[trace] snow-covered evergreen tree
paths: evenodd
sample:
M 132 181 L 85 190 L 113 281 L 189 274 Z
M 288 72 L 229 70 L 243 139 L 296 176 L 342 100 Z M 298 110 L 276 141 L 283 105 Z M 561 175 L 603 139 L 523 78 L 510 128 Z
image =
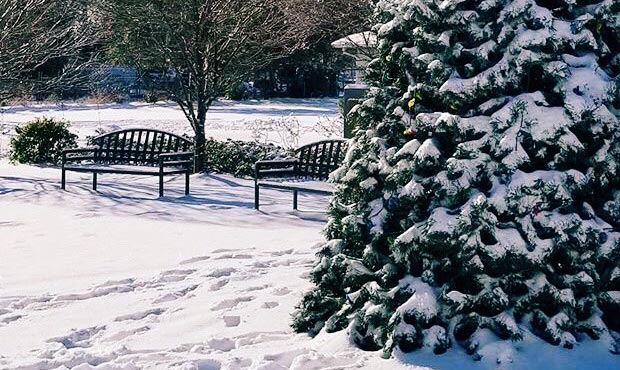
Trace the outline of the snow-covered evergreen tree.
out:
M 602 339 L 617 354 L 620 323 L 620 49 L 620 0 L 379 0 L 377 10 L 381 57 L 370 64 L 368 75 L 373 88 L 369 98 L 353 112 L 359 128 L 343 167 L 332 175 L 338 185 L 326 231 L 329 241 L 321 250 L 311 278 L 317 287 L 306 294 L 292 323 L 296 330 L 309 332 L 346 330 L 362 349 L 382 349 L 388 356 L 395 347 L 407 352 L 426 346 L 440 353 L 457 343 L 473 354 L 490 332 L 502 339 L 519 340 L 527 332 L 568 348 L 587 338 Z

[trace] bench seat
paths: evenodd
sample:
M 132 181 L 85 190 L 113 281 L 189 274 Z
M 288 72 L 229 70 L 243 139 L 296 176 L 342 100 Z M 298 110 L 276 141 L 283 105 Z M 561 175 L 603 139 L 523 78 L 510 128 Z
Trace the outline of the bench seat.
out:
M 160 169 L 157 167 L 147 166 L 112 164 L 102 164 L 95 163 L 91 164 L 79 164 L 75 165 L 69 164 L 64 167 L 67 170 L 75 172 L 94 173 L 112 173 L 134 175 L 150 175 L 155 176 L 160 174 Z M 162 173 L 165 175 L 178 174 L 187 173 L 186 169 L 175 167 L 162 167 Z
M 334 190 L 334 184 L 323 181 L 311 181 L 300 179 L 301 180 L 275 181 L 263 180 L 256 182 L 259 187 L 278 189 L 283 190 L 293 190 L 311 193 L 327 195 L 331 195 Z

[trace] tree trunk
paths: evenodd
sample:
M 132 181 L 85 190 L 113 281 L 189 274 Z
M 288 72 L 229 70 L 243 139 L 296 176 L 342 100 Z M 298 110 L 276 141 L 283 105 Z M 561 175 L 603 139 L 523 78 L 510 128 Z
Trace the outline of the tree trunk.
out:
M 195 155 L 194 170 L 196 173 L 205 170 L 206 160 L 205 146 L 206 142 L 205 131 L 206 114 L 210 105 L 210 101 L 206 98 L 198 97 L 197 106 L 197 114 L 196 119 L 197 121 L 195 125 L 196 129 L 195 136 Z
M 204 128 L 204 124 L 202 124 L 195 134 L 194 143 L 195 154 L 194 157 L 194 173 L 202 172 L 205 168 L 206 163 L 205 158 L 205 148 L 206 140 Z

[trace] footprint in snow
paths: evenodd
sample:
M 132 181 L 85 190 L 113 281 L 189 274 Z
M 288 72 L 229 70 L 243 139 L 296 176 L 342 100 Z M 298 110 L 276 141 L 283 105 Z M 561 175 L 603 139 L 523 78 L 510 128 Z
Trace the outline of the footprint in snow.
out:
M 114 343 L 146 332 L 152 329 L 148 326 L 142 326 L 137 328 L 127 330 L 123 330 L 105 337 L 100 341 L 104 342 L 110 342 Z
M 0 319 L 0 323 L 3 324 L 8 324 L 12 322 L 16 321 L 22 318 L 24 316 L 20 315 L 8 315 L 10 316 L 1 317 Z
M 226 327 L 236 327 L 240 325 L 241 321 L 241 320 L 240 316 L 223 316 L 223 319 Z
M 212 308 L 211 309 L 212 311 L 216 311 L 220 310 L 233 308 L 243 302 L 249 302 L 255 299 L 251 296 L 247 296 L 245 297 L 240 297 L 233 299 L 226 300 L 222 301 Z
M 92 346 L 91 342 L 93 338 L 103 332 L 106 328 L 106 326 L 99 326 L 97 327 L 92 327 L 79 330 L 75 330 L 66 336 L 54 337 L 47 340 L 48 343 L 56 342 L 62 344 L 66 349 L 77 348 L 87 348 Z
M 271 287 L 271 284 L 264 284 L 266 285 L 248 287 L 242 291 L 249 292 L 261 290 L 267 289 L 267 288 Z
M 94 288 L 101 288 L 113 286 L 122 285 L 127 285 L 132 284 L 136 281 L 135 280 L 134 278 L 125 278 L 127 279 L 115 280 L 110 280 L 103 283 L 95 286 Z
M 229 280 L 227 279 L 220 279 L 210 286 L 209 289 L 211 291 L 215 291 L 219 290 L 229 283 Z
M 54 297 L 52 296 L 44 296 L 40 297 L 30 297 L 21 299 L 17 302 L 11 303 L 9 307 L 15 309 L 21 309 L 30 308 L 30 306 L 35 305 L 42 305 L 46 304 L 51 301 Z
M 273 294 L 276 296 L 283 296 L 291 293 L 292 292 L 289 288 L 285 287 L 281 288 L 274 289 Z
M 211 258 L 210 256 L 198 256 L 196 257 L 190 258 L 186 260 L 181 261 L 180 264 L 181 265 L 189 264 L 203 261 L 207 260 Z
M 181 281 L 186 279 L 190 275 L 197 271 L 194 269 L 189 269 L 187 270 L 171 270 L 163 272 L 156 278 L 154 282 L 159 283 L 164 283 Z
M 12 227 L 21 226 L 25 224 L 21 222 L 9 221 L 0 221 L 0 227 Z
M 231 259 L 249 259 L 253 258 L 253 256 L 248 254 L 224 254 L 215 258 L 216 260 Z
M 257 261 L 252 264 L 253 267 L 260 269 L 270 268 L 274 262 L 273 260 L 268 260 L 270 261 Z
M 223 269 L 218 269 L 208 274 L 204 275 L 206 277 L 216 277 L 216 278 L 229 276 L 233 273 L 236 272 L 236 268 L 221 268 Z
M 144 319 L 152 315 L 154 316 L 158 316 L 166 312 L 166 310 L 162 308 L 154 308 L 156 309 L 152 309 L 144 311 L 131 314 L 125 315 L 120 316 L 114 319 L 114 321 L 128 321 L 130 320 L 135 321 Z
M 276 251 L 271 253 L 272 256 L 280 256 L 293 254 L 294 250 L 292 249 L 286 249 L 288 250 Z
M 168 293 L 158 298 L 153 301 L 153 304 L 157 304 L 172 301 L 188 296 L 189 293 L 193 291 L 199 287 L 199 285 L 193 285 L 171 293 Z
M 222 249 L 217 249 L 212 252 L 213 253 L 223 253 L 232 252 L 243 251 L 243 249 L 228 249 L 224 248 Z
M 74 293 L 61 295 L 57 296 L 52 299 L 52 303 L 72 301 L 80 301 L 105 296 L 116 293 L 125 293 L 132 292 L 137 288 L 132 284 L 128 284 L 126 285 L 114 285 L 101 287 L 97 287 L 89 291 L 82 293 Z
M 278 342 L 290 340 L 290 333 L 283 331 L 275 331 L 271 332 L 252 332 L 248 333 L 238 336 L 236 340 L 236 344 L 237 348 L 252 345 L 263 343 L 274 342 Z
M 263 308 L 267 309 L 271 309 L 276 307 L 280 305 L 278 304 L 280 303 L 273 301 L 269 302 L 265 302 L 260 306 Z
M 216 350 L 218 350 L 224 352 L 228 352 L 236 348 L 236 342 L 233 340 L 229 338 L 216 338 L 209 340 L 207 343 L 211 349 Z
M 237 358 L 238 357 L 227 360 L 228 361 L 224 363 L 224 365 L 223 369 L 230 370 L 247 370 L 252 366 L 253 362 L 251 359 Z
M 219 370 L 222 368 L 221 363 L 215 360 L 208 359 L 206 360 L 194 360 L 189 362 L 185 362 L 181 363 L 177 368 L 177 366 L 170 368 L 177 370 Z

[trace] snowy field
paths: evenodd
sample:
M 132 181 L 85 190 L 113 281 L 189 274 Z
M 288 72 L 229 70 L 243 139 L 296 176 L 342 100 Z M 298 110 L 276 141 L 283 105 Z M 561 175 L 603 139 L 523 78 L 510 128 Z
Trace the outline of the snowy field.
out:
M 102 175 L 98 194 L 89 189 L 89 175 L 69 173 L 66 193 L 58 188 L 59 169 L 30 166 L 13 166 L 4 161 L 0 165 L 0 369 L 161 369 L 240 370 L 396 368 L 394 363 L 381 360 L 376 353 L 364 353 L 350 346 L 342 334 L 328 335 L 312 340 L 306 336 L 294 334 L 289 327 L 290 315 L 304 290 L 310 287 L 307 277 L 313 263 L 317 244 L 321 241 L 327 201 L 325 197 L 300 195 L 300 211 L 293 211 L 291 194 L 264 189 L 261 212 L 253 211 L 253 182 L 227 176 L 198 174 L 192 177 L 192 195 L 184 198 L 182 178 L 169 178 L 166 198 L 158 199 L 156 178 L 113 175 Z
M 294 147 L 325 138 L 343 134 L 336 121 L 339 116 L 337 99 L 276 99 L 267 101 L 246 101 L 242 102 L 216 101 L 209 111 L 206 124 L 206 136 L 224 140 L 229 138 L 237 140 L 269 142 Z M 179 134 L 192 134 L 192 130 L 182 111 L 175 103 L 161 102 L 156 104 L 138 103 L 114 104 L 54 104 L 0 107 L 0 153 L 7 151 L 9 138 L 15 126 L 42 116 L 68 120 L 71 124 L 71 131 L 76 132 L 83 141 L 88 136 L 95 135 L 99 130 L 110 131 L 123 128 L 138 127 L 156 128 Z M 291 137 L 289 130 L 295 133 L 295 137 Z

